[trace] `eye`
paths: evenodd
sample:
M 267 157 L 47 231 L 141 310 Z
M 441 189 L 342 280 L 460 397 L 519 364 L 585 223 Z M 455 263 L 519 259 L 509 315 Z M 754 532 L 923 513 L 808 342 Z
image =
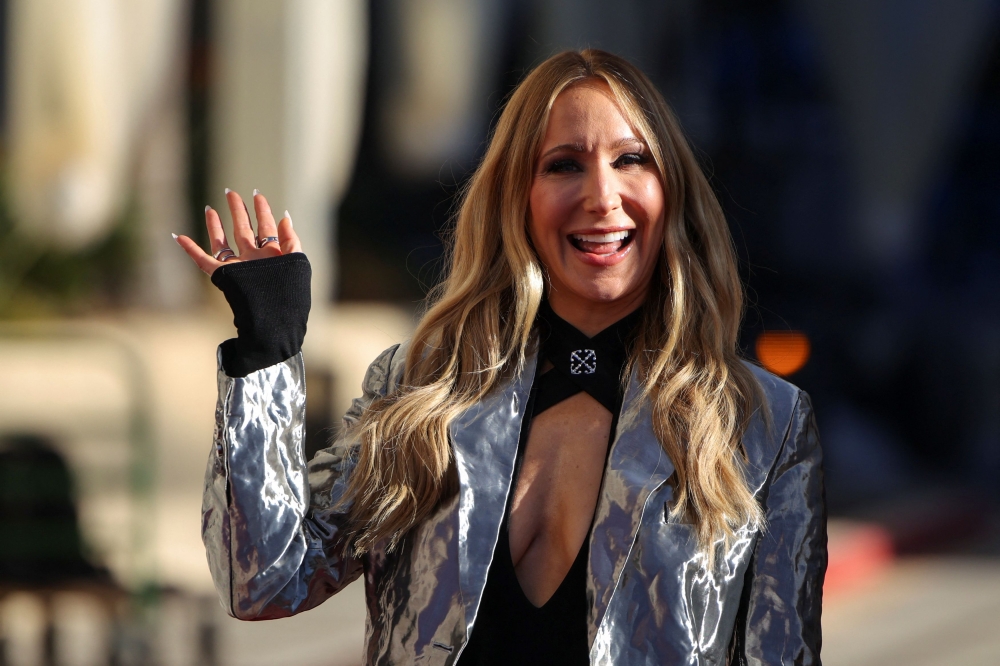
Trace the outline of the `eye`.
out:
M 633 152 L 624 154 L 618 157 L 612 165 L 616 168 L 620 168 L 632 166 L 639 166 L 647 163 L 648 159 L 646 156 L 640 153 Z
M 576 160 L 568 158 L 553 160 L 545 169 L 545 173 L 565 173 L 578 172 L 582 170 L 579 164 Z

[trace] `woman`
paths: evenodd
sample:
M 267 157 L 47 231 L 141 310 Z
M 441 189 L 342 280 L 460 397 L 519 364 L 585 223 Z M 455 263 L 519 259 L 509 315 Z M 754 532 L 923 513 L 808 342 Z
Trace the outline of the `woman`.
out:
M 206 478 L 203 533 L 213 574 L 226 609 L 241 620 L 283 617 L 314 607 L 360 575 L 365 577 L 369 621 L 366 664 L 456 664 L 561 663 L 628 664 L 819 663 L 821 586 L 827 557 L 820 453 L 809 398 L 796 388 L 739 359 L 735 346 L 743 298 L 723 213 L 670 111 L 646 77 L 624 60 L 597 50 L 555 55 L 532 71 L 510 97 L 480 166 L 465 189 L 450 245 L 450 268 L 409 344 L 388 349 L 371 365 L 340 440 L 305 464 L 302 452 L 305 393 L 300 349 L 308 310 L 308 267 L 287 214 L 276 226 L 263 196 L 255 194 L 258 240 L 238 194 L 227 193 L 240 258 L 229 248 L 216 212 L 206 211 L 213 257 L 183 236 L 178 240 L 232 304 L 239 336 L 221 345 L 216 443 Z

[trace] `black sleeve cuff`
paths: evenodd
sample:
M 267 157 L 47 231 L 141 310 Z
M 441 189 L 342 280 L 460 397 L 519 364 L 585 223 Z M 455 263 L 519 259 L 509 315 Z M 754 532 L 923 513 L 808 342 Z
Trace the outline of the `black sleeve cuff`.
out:
M 311 302 L 310 284 L 311 278 L 311 267 L 305 253 L 294 253 L 271 258 L 226 264 L 216 270 L 211 277 L 212 282 L 223 292 L 232 309 L 238 338 L 226 340 L 221 347 L 222 367 L 229 377 L 244 377 L 256 371 L 283 361 L 299 353 L 305 334 Z

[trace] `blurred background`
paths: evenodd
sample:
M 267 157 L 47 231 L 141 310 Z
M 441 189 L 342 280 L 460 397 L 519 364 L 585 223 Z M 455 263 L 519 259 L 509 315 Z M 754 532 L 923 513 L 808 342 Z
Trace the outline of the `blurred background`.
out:
M 203 239 L 204 204 L 224 207 L 223 188 L 266 193 L 274 210 L 290 210 L 314 266 L 314 306 L 305 350 L 309 375 L 308 446 L 314 450 L 331 436 L 372 357 L 410 334 L 422 297 L 441 272 L 441 234 L 509 91 L 533 65 L 563 48 L 602 47 L 630 58 L 654 79 L 681 119 L 728 214 L 749 296 L 742 344 L 746 354 L 810 392 L 814 400 L 825 452 L 832 553 L 823 620 L 827 664 L 1000 664 L 1000 56 L 1000 3 L 995 0 L 345 0 L 0 0 L 0 664 L 358 664 L 363 640 L 364 608 L 360 583 L 300 618 L 247 624 L 226 618 L 215 598 L 199 536 L 201 482 L 214 424 L 216 344 L 234 334 L 225 302 L 168 236 L 173 231 Z

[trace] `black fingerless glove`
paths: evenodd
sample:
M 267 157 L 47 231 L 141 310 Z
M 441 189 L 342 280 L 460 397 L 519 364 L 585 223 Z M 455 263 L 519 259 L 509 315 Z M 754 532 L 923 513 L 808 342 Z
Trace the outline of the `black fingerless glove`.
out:
M 305 335 L 311 302 L 310 287 L 311 267 L 305 253 L 293 253 L 276 257 L 226 264 L 218 268 L 212 275 L 211 280 L 224 294 L 232 309 L 238 336 L 221 344 L 222 367 L 229 377 L 244 377 L 256 371 L 281 362 L 299 353 Z

